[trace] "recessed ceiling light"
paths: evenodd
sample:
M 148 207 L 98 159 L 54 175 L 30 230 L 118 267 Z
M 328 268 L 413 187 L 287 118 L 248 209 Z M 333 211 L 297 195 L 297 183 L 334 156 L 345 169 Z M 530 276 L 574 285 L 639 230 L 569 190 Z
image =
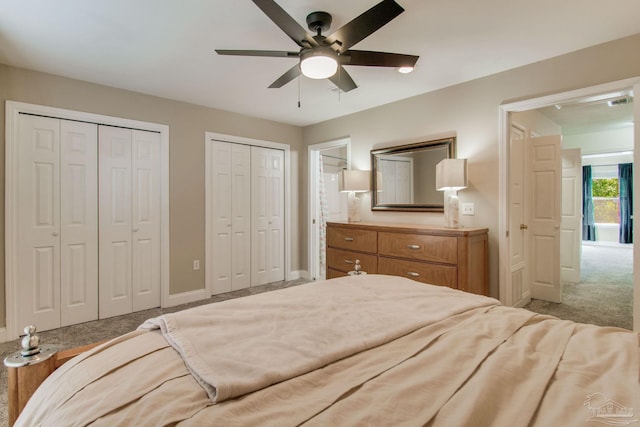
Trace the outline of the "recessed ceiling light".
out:
M 400 67 L 396 70 L 400 73 L 405 74 L 411 73 L 414 69 L 414 67 Z

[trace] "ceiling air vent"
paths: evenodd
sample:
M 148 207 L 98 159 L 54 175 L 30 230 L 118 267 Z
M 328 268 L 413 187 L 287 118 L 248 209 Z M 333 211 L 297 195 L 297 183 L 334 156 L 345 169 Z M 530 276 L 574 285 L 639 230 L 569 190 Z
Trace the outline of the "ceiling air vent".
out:
M 606 103 L 611 107 L 629 104 L 633 102 L 633 97 L 627 95 L 627 96 L 622 97 L 610 100 Z

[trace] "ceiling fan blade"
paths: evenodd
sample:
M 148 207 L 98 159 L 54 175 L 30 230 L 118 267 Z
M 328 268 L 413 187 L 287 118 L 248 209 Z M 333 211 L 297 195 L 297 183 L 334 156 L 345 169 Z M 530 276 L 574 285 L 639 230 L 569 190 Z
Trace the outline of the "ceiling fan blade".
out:
M 299 52 L 278 51 L 262 50 L 234 50 L 214 49 L 220 55 L 250 56 L 273 57 L 299 57 Z
M 420 56 L 391 53 L 369 51 L 349 50 L 339 57 L 340 61 L 343 65 L 375 66 L 384 67 L 414 67 Z
M 313 47 L 318 46 L 318 44 L 309 33 L 288 14 L 273 0 L 252 0 L 271 20 L 295 42 L 299 46 L 304 47 L 303 42 L 304 40 Z
M 393 0 L 384 0 L 368 10 L 345 25 L 326 38 L 326 42 L 330 44 L 337 43 L 336 45 L 341 53 L 345 52 L 351 47 L 379 29 L 403 12 L 404 10 L 400 5 Z
M 358 87 L 346 70 L 341 66 L 339 66 L 338 71 L 332 76 L 328 79 L 337 86 L 341 90 L 344 92 L 348 92 Z
M 269 86 L 269 88 L 279 88 L 283 86 L 299 76 L 301 73 L 299 63 L 294 66 L 286 72 Z

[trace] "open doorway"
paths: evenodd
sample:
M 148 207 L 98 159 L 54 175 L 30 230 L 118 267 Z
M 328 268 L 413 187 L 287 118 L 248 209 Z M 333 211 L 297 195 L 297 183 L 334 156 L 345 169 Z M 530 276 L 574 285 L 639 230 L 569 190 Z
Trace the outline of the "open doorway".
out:
M 326 223 L 332 221 L 344 221 L 348 219 L 347 193 L 340 192 L 338 188 L 338 174 L 344 169 L 348 169 L 350 152 L 350 142 L 347 138 L 335 141 L 309 146 L 309 210 L 310 214 L 309 235 L 310 246 L 309 251 L 309 275 L 312 280 L 323 280 L 326 276 Z
M 558 178 L 562 193 L 558 208 L 561 212 L 560 222 L 555 225 L 562 274 L 556 278 L 562 296 L 559 301 L 550 302 L 529 293 L 532 279 L 540 265 L 530 258 L 511 285 L 511 296 L 514 303 L 539 312 L 577 321 L 633 329 L 633 291 L 634 285 L 632 232 L 620 230 L 620 224 L 632 221 L 633 205 L 620 210 L 618 178 L 624 165 L 632 168 L 635 148 L 633 89 L 632 85 L 626 88 L 596 92 L 577 97 L 558 99 L 552 105 L 513 112 L 510 116 L 512 139 L 515 131 L 532 138 L 520 138 L 530 144 L 539 136 L 561 135 L 562 173 Z M 589 169 L 586 179 L 591 184 L 593 170 L 598 190 L 590 202 L 598 207 L 594 226 L 586 226 L 588 216 L 583 217 L 584 182 L 582 168 Z M 522 224 L 525 233 L 536 209 L 530 195 L 520 196 L 525 203 Z M 512 184 L 514 165 L 533 165 L 536 159 L 526 157 L 528 150 L 525 146 L 518 163 L 510 165 L 512 171 L 508 185 L 512 196 L 518 197 Z M 516 228 L 511 227 L 511 259 L 519 253 Z M 526 234 L 521 233 L 523 242 L 521 247 L 536 252 Z M 535 177 L 521 180 L 533 189 Z M 633 189 L 632 175 L 625 185 Z M 510 163 L 514 163 L 514 152 L 510 152 Z M 628 207 L 627 218 L 620 217 Z M 608 190 L 601 194 L 600 188 Z

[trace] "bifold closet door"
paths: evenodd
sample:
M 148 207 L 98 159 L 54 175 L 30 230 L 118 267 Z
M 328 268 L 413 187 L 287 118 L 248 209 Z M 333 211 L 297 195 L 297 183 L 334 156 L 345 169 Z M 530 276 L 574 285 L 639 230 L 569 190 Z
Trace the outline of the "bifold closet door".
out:
M 97 125 L 93 124 L 61 120 L 61 173 L 60 177 L 61 229 L 61 327 L 98 319 L 98 313 L 98 212 L 97 133 Z
M 100 216 L 99 249 L 99 310 L 100 318 L 110 317 L 159 306 L 160 301 L 160 178 L 159 135 L 154 133 L 107 126 L 99 126 L 99 186 L 100 190 L 99 207 Z
M 211 192 L 213 233 L 212 258 L 213 295 L 249 287 L 251 283 L 251 225 L 251 148 L 246 145 L 217 141 L 212 141 L 211 161 L 213 167 Z
M 161 202 L 160 133 L 132 130 L 132 137 L 132 233 L 132 272 L 133 312 L 161 306 L 161 299 L 160 291 L 161 287 Z
M 284 151 L 280 150 L 258 147 L 251 147 L 252 167 L 252 178 L 251 193 L 252 197 L 251 214 L 252 227 L 251 234 L 251 256 L 252 260 L 251 285 L 255 286 L 283 280 L 285 276 L 284 271 Z
M 98 282 L 97 249 L 97 159 L 96 155 L 97 125 L 21 114 L 19 125 L 18 181 L 17 232 L 18 251 L 17 262 L 19 282 L 17 288 L 18 312 L 17 321 L 19 325 L 36 324 L 40 331 L 96 319 L 98 314 L 97 297 Z

